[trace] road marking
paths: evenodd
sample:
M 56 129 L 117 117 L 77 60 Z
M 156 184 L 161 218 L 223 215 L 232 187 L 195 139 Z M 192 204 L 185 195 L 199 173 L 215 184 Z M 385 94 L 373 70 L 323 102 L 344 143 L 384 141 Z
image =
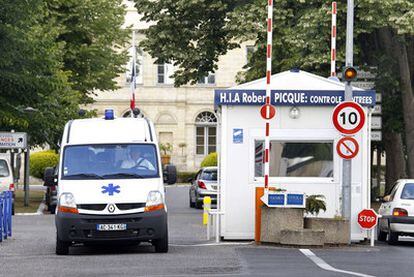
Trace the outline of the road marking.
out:
M 357 276 L 366 277 L 374 277 L 376 276 L 349 271 L 348 271 L 337 269 L 333 267 L 328 264 L 323 260 L 315 255 L 311 250 L 307 249 L 299 249 L 306 257 L 313 261 L 316 265 L 325 270 L 330 271 L 346 274 Z

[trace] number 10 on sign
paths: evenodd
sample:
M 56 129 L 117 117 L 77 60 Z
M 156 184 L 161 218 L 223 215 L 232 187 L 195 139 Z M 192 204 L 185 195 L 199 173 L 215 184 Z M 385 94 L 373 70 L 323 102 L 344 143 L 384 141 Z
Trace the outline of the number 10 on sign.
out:
M 350 135 L 354 134 L 360 131 L 363 127 L 365 123 L 365 114 L 363 108 L 356 102 L 349 101 L 347 102 L 343 102 L 336 106 L 333 113 L 332 120 L 334 125 L 337 130 L 343 134 Z

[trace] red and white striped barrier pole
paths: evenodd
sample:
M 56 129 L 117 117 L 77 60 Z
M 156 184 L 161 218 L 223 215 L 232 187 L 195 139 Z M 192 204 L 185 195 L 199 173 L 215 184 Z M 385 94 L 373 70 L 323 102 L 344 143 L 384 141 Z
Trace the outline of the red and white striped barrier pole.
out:
M 264 194 L 267 199 L 269 188 L 269 174 L 270 138 L 270 132 L 271 108 L 271 87 L 272 65 L 272 46 L 273 38 L 272 34 L 273 24 L 273 0 L 268 0 L 268 8 L 267 31 L 267 51 L 266 74 L 266 109 L 265 144 L 264 174 Z
M 337 27 L 337 2 L 332 2 L 332 21 L 331 40 L 331 76 L 334 77 L 336 76 L 336 47 Z

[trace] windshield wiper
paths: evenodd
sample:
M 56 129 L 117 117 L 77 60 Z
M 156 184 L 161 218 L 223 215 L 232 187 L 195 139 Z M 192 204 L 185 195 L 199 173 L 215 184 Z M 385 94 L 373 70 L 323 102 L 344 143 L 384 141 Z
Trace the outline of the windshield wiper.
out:
M 97 175 L 98 174 L 88 173 L 79 173 L 81 174 L 65 175 L 64 178 L 83 178 L 100 179 L 104 179 L 103 176 Z
M 108 179 L 115 178 L 130 177 L 139 179 L 144 178 L 142 175 L 131 173 L 115 173 L 113 174 L 107 174 L 102 176 L 103 178 Z

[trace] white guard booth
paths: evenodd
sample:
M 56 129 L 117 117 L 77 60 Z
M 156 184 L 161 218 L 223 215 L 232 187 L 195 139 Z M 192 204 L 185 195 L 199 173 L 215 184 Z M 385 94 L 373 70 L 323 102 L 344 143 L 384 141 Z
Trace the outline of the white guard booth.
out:
M 344 84 L 299 70 L 290 70 L 272 76 L 272 86 L 271 101 L 276 109 L 276 116 L 271 120 L 270 131 L 271 146 L 270 153 L 270 186 L 308 195 L 321 194 L 325 196 L 327 210 L 317 216 L 332 218 L 341 215 L 341 194 L 342 160 L 336 152 L 336 143 L 342 136 L 335 128 L 332 122 L 333 108 L 344 99 Z M 260 114 L 260 107 L 264 104 L 266 80 L 261 79 L 224 90 L 215 90 L 215 104 L 219 117 L 218 144 L 219 154 L 220 208 L 223 213 L 221 223 L 220 234 L 224 239 L 245 240 L 254 239 L 255 214 L 255 187 L 263 187 L 264 179 L 263 155 L 265 131 L 265 123 Z M 362 130 L 353 137 L 359 142 L 360 152 L 352 161 L 352 240 L 363 240 L 367 234 L 357 226 L 357 214 L 361 209 L 369 207 L 370 197 L 369 173 L 370 157 L 370 108 L 375 105 L 375 91 L 366 91 L 354 87 L 354 100 L 363 106 L 367 117 L 366 123 Z

